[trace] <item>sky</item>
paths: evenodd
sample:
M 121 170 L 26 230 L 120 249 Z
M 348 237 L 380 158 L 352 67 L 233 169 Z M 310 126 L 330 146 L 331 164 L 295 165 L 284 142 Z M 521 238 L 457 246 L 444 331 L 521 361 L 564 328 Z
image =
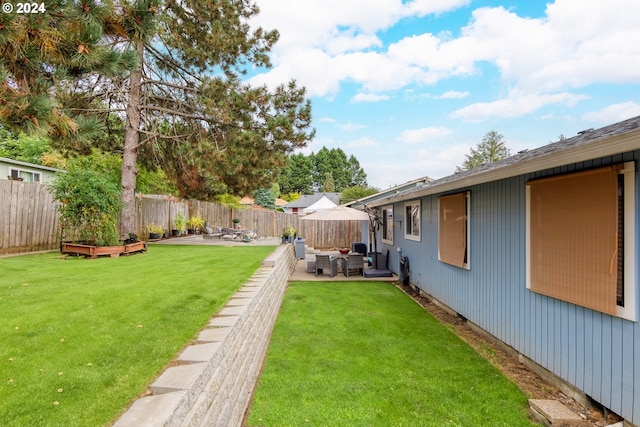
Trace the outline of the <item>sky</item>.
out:
M 274 87 L 293 79 L 306 88 L 312 106 L 315 137 L 302 152 L 308 154 L 323 148 L 340 148 L 349 156 L 354 154 L 367 174 L 368 184 L 381 190 L 426 176 L 435 179 L 451 175 L 488 131 L 499 131 L 512 154 L 576 135 L 578 131 L 605 126 L 640 114 L 640 0 L 558 0 L 551 2 L 532 0 L 255 0 L 261 11 L 252 21 L 252 25 L 279 30 L 280 38 L 271 53 L 272 68 L 253 70 L 248 77 L 249 83 Z

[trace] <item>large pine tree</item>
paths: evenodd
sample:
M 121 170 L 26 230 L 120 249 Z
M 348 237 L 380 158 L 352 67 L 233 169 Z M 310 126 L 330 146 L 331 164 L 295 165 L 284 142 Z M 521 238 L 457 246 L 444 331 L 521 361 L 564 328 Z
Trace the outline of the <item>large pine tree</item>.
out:
M 74 84 L 79 78 L 100 75 L 113 77 L 131 68 L 135 62 L 135 56 L 129 51 L 116 49 L 111 45 L 103 42 L 108 24 L 113 15 L 113 10 L 109 3 L 92 1 L 71 1 L 57 0 L 44 3 L 38 13 L 20 14 L 15 10 L 11 13 L 0 13 L 0 125 L 6 129 L 50 136 L 60 141 L 78 141 L 89 136 L 96 125 L 95 121 L 77 115 L 75 111 L 65 108 L 64 101 L 55 95 L 63 88 Z
M 269 67 L 268 52 L 279 36 L 277 32 L 250 28 L 249 19 L 259 11 L 251 0 L 185 0 L 179 1 L 137 0 L 120 9 L 121 42 L 137 54 L 138 66 L 132 73 L 119 102 L 125 106 L 126 120 L 124 135 L 122 176 L 121 181 L 124 207 L 121 218 L 121 233 L 125 234 L 135 227 L 134 202 L 138 155 L 140 151 L 160 164 L 177 181 L 183 195 L 208 198 L 220 192 L 245 193 L 273 182 L 275 168 L 281 166 L 288 152 L 307 143 L 314 132 L 307 132 L 311 119 L 309 102 L 304 100 L 304 89 L 299 89 L 293 82 L 272 92 L 263 87 L 254 88 L 242 83 L 239 77 L 247 65 Z
M 138 161 L 161 167 L 177 184 L 183 195 L 206 198 L 225 192 L 242 194 L 275 182 L 275 170 L 283 165 L 289 152 L 306 144 L 315 133 L 310 129 L 311 108 L 304 91 L 293 82 L 271 91 L 264 87 L 251 87 L 240 81 L 246 67 L 270 67 L 268 53 L 278 37 L 278 32 L 250 27 L 249 21 L 259 10 L 252 0 L 144 0 L 105 2 L 80 1 L 74 2 L 57 2 L 41 16 L 30 17 L 0 16 L 0 43 L 2 51 L 1 86 L 0 120 L 3 125 L 46 129 L 60 149 L 87 153 L 97 143 L 107 143 L 123 155 L 121 181 L 123 207 L 120 232 L 123 236 L 135 230 L 135 192 Z M 96 133 L 80 139 L 79 124 L 120 123 L 124 126 L 106 127 L 123 136 L 106 139 Z M 76 78 L 61 85 L 56 76 L 64 74 Z M 30 45 L 32 53 L 21 56 L 21 43 Z M 46 58 L 38 57 L 37 47 L 45 46 Z M 132 71 L 124 77 L 116 71 L 128 68 Z M 64 89 L 51 96 L 54 85 Z M 73 134 L 74 138 L 63 139 L 56 136 Z M 34 29 L 39 40 L 32 42 Z M 49 39 L 54 47 L 48 53 Z

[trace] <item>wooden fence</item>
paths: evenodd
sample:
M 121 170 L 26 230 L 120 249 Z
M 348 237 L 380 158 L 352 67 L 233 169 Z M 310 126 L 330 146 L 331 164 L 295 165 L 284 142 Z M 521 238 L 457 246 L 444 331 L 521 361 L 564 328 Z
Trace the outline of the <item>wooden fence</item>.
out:
M 184 200 L 173 196 L 139 194 L 136 198 L 137 226 L 137 234 L 142 240 L 148 236 L 147 226 L 151 223 L 162 225 L 168 234 L 175 228 L 174 219 L 179 211 L 186 219 L 193 215 L 201 216 L 211 226 L 232 227 L 232 218 L 238 218 L 243 229 L 258 228 L 260 237 L 279 237 L 286 228 L 291 227 L 297 230 L 297 235 L 305 239 L 307 245 L 320 249 L 350 247 L 352 241 L 363 241 L 360 221 L 315 221 L 301 220 L 298 216 L 274 211 L 251 209 L 232 209 L 224 205 L 194 200 Z M 52 196 L 45 185 L 18 181 L 0 180 L 0 254 L 18 253 L 58 249 L 60 242 L 57 234 L 58 224 L 58 216 Z
M 57 236 L 58 216 L 56 212 L 53 198 L 47 187 L 39 183 L 32 183 L 10 180 L 0 180 L 0 253 L 5 254 L 48 250 L 57 249 L 60 243 Z
M 296 215 L 286 214 L 281 212 L 255 209 L 232 209 L 224 205 L 208 202 L 192 200 L 187 201 L 170 196 L 150 195 L 138 195 L 138 236 L 144 236 L 148 234 L 147 225 L 153 223 L 162 225 L 168 233 L 175 227 L 173 220 L 178 211 L 182 212 L 186 219 L 194 215 L 202 217 L 209 226 L 232 227 L 232 219 L 237 218 L 244 229 L 258 229 L 261 236 L 269 237 L 280 236 L 286 228 L 291 227 L 297 230 L 297 235 L 305 239 L 307 246 L 324 249 L 331 248 L 351 247 L 351 241 L 362 241 L 362 233 L 360 221 L 324 221 L 302 220 Z

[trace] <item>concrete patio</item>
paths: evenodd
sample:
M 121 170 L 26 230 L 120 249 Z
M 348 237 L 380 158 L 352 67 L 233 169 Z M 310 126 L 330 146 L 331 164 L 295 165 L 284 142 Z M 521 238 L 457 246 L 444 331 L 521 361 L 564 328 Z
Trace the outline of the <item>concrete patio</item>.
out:
M 337 276 L 331 277 L 327 274 L 316 277 L 315 273 L 307 273 L 307 262 L 315 262 L 315 254 L 330 254 L 336 256 L 340 255 L 337 250 L 327 251 L 307 247 L 305 253 L 305 259 L 297 259 L 294 271 L 289 280 L 292 281 L 387 281 L 391 282 L 399 280 L 396 274 L 391 277 L 367 278 L 357 274 L 352 274 L 347 278 L 339 267 Z M 281 246 L 281 237 L 262 237 L 257 240 L 253 240 L 247 243 L 240 240 L 229 240 L 214 238 L 204 238 L 203 235 L 189 235 L 185 236 L 159 240 L 154 242 L 150 242 L 151 245 L 158 244 L 185 245 L 238 246 L 239 247 L 260 245 L 261 246 Z M 365 270 L 369 269 L 365 261 Z
M 305 254 L 305 258 L 297 260 L 295 268 L 289 280 L 292 281 L 372 281 L 386 281 L 393 282 L 398 280 L 398 276 L 394 274 L 392 277 L 386 277 L 368 278 L 356 273 L 351 273 L 348 277 L 344 275 L 341 268 L 339 267 L 337 276 L 331 277 L 327 274 L 316 276 L 315 273 L 311 273 L 307 272 L 307 264 L 310 262 L 315 262 L 316 252 L 320 254 L 330 254 L 336 256 L 340 255 L 338 251 L 317 251 L 310 249 Z M 365 264 L 365 271 L 371 268 Z

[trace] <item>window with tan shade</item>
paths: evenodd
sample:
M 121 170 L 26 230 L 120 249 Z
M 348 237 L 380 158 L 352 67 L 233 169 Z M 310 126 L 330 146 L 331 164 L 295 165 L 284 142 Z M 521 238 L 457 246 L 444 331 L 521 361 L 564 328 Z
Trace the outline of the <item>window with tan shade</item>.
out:
M 468 255 L 468 214 L 469 216 L 468 205 L 469 193 L 465 192 L 439 197 L 439 206 L 438 238 L 439 258 L 440 261 L 462 268 L 468 268 L 469 264 Z
M 628 247 L 625 243 L 625 192 L 624 164 L 534 180 L 527 182 L 527 286 L 532 291 L 612 315 L 619 315 L 626 296 L 624 251 Z M 633 165 L 627 170 L 633 179 Z

